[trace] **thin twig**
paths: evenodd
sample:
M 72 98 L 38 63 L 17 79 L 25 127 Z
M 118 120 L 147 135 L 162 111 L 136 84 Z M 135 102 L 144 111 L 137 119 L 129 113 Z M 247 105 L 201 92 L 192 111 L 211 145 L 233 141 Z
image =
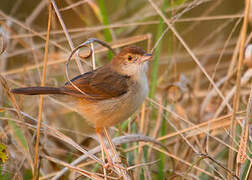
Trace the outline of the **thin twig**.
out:
M 133 142 L 137 142 L 141 141 L 146 142 L 150 142 L 162 147 L 165 148 L 161 143 L 157 141 L 150 137 L 138 134 L 130 134 L 132 135 L 128 135 L 114 138 L 113 141 L 113 142 L 116 146 L 127 143 Z M 58 179 L 69 170 L 67 167 L 65 167 L 55 175 L 52 179 L 52 180 L 56 180 Z M 77 159 L 72 162 L 71 165 L 75 165 L 85 160 L 89 156 L 83 155 Z M 89 151 L 90 154 L 95 154 L 100 152 L 101 150 L 101 146 L 98 146 Z
M 63 11 L 65 11 L 71 9 L 78 6 L 88 2 L 90 0 L 81 0 L 83 1 L 79 1 L 68 6 L 60 9 L 58 10 L 62 12 Z
M 205 158 L 209 159 L 222 168 L 232 176 L 239 180 L 240 178 L 237 176 L 229 169 L 224 166 L 219 162 L 212 157 L 207 154 L 206 154 L 201 153 L 197 154 Z
M 34 173 L 33 180 L 37 180 L 39 175 L 38 163 L 39 153 L 40 132 L 42 118 L 43 102 L 43 95 L 40 95 L 40 102 L 38 116 L 37 130 L 36 137 L 35 149 L 34 166 Z M 45 84 L 46 73 L 47 67 L 48 56 L 49 42 L 50 33 L 52 14 L 52 7 L 50 3 L 48 6 L 48 13 L 49 11 L 48 20 L 47 35 L 46 39 L 44 57 L 43 62 L 43 72 L 41 86 L 44 86 Z
M 129 170 L 139 167 L 144 166 L 149 166 L 154 164 L 160 161 L 160 159 L 156 160 L 152 162 L 143 163 L 131 166 L 126 169 Z
M 169 21 L 157 6 L 152 0 L 149 0 L 149 1 L 152 6 L 158 13 L 176 36 L 181 43 L 190 55 L 192 58 L 196 63 L 207 78 L 211 84 L 212 84 L 216 91 L 225 103 L 229 110 L 232 110 L 232 108 L 226 100 L 222 93 L 216 85 L 212 78 L 209 75 L 205 69 L 201 64 L 197 57 L 195 55 L 179 34 L 175 28 L 171 25 Z
M 240 93 L 242 67 L 243 63 L 244 49 L 246 38 L 247 31 L 247 27 L 249 11 L 250 0 L 246 0 L 245 13 L 244 17 L 242 30 L 241 37 L 240 47 L 239 54 L 239 58 L 237 70 L 236 85 L 236 90 L 233 101 L 233 111 L 231 119 L 231 124 L 230 128 L 231 132 L 231 137 L 234 139 L 236 136 L 236 112 L 237 112 L 239 107 Z M 234 164 L 234 151 L 231 149 L 229 149 L 228 164 L 228 169 L 233 170 Z M 235 145 L 234 140 L 231 139 L 231 147 L 234 147 Z M 228 175 L 227 179 L 229 180 L 232 178 L 230 177 L 232 176 Z
M 13 22 L 23 28 L 29 31 L 36 36 L 40 37 L 41 39 L 46 40 L 46 37 L 45 37 L 38 32 L 33 30 L 33 29 L 30 28 L 26 25 L 22 23 L 16 19 L 11 17 L 7 15 L 2 11 L 0 9 L 0 15 L 4 17 L 10 21 Z M 57 47 L 65 52 L 68 52 L 68 50 L 59 44 L 54 41 L 51 40 L 50 43 Z
M 96 63 L 95 56 L 95 52 L 93 42 L 89 44 L 91 44 L 92 60 L 92 67 L 94 71 L 96 68 Z
M 121 28 L 135 26 L 140 26 L 155 25 L 160 23 L 160 21 L 152 21 L 138 22 L 134 22 L 130 23 L 130 22 L 125 23 L 121 23 L 121 20 L 120 23 L 116 23 L 107 25 L 103 25 L 91 27 L 72 28 L 68 29 L 69 34 L 70 33 L 79 32 L 84 32 L 99 31 L 108 28 Z M 202 21 L 217 20 L 221 20 L 237 18 L 242 18 L 243 16 L 243 14 L 237 14 L 233 15 L 227 15 L 213 16 L 199 17 L 185 18 L 177 19 L 176 22 L 178 23 L 196 21 Z M 34 34 L 29 34 L 31 33 L 27 34 L 12 34 L 10 38 L 10 39 L 14 39 L 32 37 L 37 36 Z M 53 35 L 61 34 L 65 32 L 61 30 L 55 30 L 50 32 Z M 38 32 L 39 35 L 46 35 L 46 32 Z M 1 17 L 0 19 L 1 21 Z
M 82 174 L 83 175 L 92 179 L 98 180 L 102 180 L 104 179 L 98 176 L 94 173 L 89 172 L 80 168 L 76 167 L 73 166 L 60 160 L 46 155 L 43 155 L 41 156 L 49 160 L 62 165 L 71 169 L 77 172 Z
M 139 42 L 141 42 L 149 38 L 150 36 L 150 34 L 142 34 L 144 35 L 140 35 L 132 36 L 132 37 L 119 40 L 113 43 L 112 42 L 111 48 L 115 49 L 116 48 L 122 47 L 128 45 Z M 3 72 L 2 75 L 4 75 L 4 76 L 18 73 L 22 73 L 24 70 L 24 68 L 22 66 L 21 68 L 17 68 L 6 72 Z M 57 60 L 53 61 L 49 61 L 48 63 L 48 67 L 49 66 L 66 62 L 68 60 L 65 58 Z M 41 63 L 37 65 L 33 65 L 26 67 L 26 70 L 32 70 L 43 66 L 43 63 Z M 97 48 L 96 53 L 103 52 L 107 51 L 106 50 L 106 48 L 102 47 L 101 48 Z M 90 56 L 90 51 L 84 51 L 84 55 L 86 58 L 89 54 Z M 26 53 L 27 53 L 27 51 L 23 52 Z M 16 53 L 15 55 L 17 55 Z M 83 56 L 82 54 L 81 56 Z M 9 55 L 8 57 L 10 57 Z
M 54 0 L 51 0 L 51 2 L 54 8 L 59 20 L 65 34 L 69 44 L 72 51 L 74 50 L 74 45 L 72 41 L 69 33 L 63 20 L 60 13 L 58 8 Z M 77 58 L 75 59 L 80 72 L 82 75 L 84 72 L 84 71 L 79 58 Z
M 244 130 L 243 131 L 245 135 L 243 136 L 246 137 L 248 138 L 248 134 L 249 122 L 252 116 L 252 86 L 251 88 L 249 97 L 246 113 L 246 117 L 244 126 Z M 246 143 L 246 147 L 244 147 L 245 151 L 246 151 L 248 147 L 247 143 L 248 139 L 245 139 Z M 246 172 L 246 177 L 248 177 L 249 175 L 250 170 L 248 168 L 247 174 Z M 249 158 L 248 157 L 247 153 L 246 156 L 245 154 L 244 156 L 245 152 L 243 155 L 243 157 Z M 250 161 L 250 168 L 251 166 L 251 159 Z M 248 178 L 244 178 L 246 179 Z M 238 154 L 239 156 L 239 153 Z
M 0 55 L 5 52 L 6 49 L 8 45 L 8 41 L 7 37 L 4 33 L 3 29 L 0 29 L 0 36 L 2 41 L 1 45 L 2 47 L 0 49 Z
M 95 38 L 91 38 L 89 39 L 74 49 L 73 50 L 69 56 L 66 63 L 66 76 L 69 84 L 71 84 L 74 88 L 80 92 L 80 97 L 81 95 L 81 94 L 91 99 L 93 98 L 93 97 L 87 94 L 80 89 L 70 80 L 69 75 L 68 68 L 70 61 L 72 57 L 75 53 L 75 52 L 79 50 L 80 48 L 85 47 L 89 48 L 89 54 L 83 58 L 87 58 L 91 56 L 92 54 L 93 56 L 92 48 L 91 50 L 88 46 L 88 44 L 95 42 L 96 42 L 111 50 L 114 54 L 116 54 L 114 50 L 106 43 L 102 41 Z

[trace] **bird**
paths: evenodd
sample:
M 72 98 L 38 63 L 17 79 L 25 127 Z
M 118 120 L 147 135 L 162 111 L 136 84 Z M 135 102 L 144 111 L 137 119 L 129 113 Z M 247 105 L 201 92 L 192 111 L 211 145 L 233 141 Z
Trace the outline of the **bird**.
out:
M 101 134 L 104 128 L 108 128 L 124 121 L 130 117 L 142 104 L 148 93 L 148 81 L 147 77 L 148 63 L 152 58 L 152 54 L 147 54 L 141 47 L 135 46 L 129 46 L 123 48 L 109 63 L 96 69 L 77 76 L 70 80 L 60 87 L 48 87 L 44 86 L 16 88 L 12 89 L 10 93 L 28 95 L 47 95 L 54 94 L 66 96 L 67 101 L 71 103 L 83 117 L 90 126 L 94 127 L 103 147 L 105 147 Z

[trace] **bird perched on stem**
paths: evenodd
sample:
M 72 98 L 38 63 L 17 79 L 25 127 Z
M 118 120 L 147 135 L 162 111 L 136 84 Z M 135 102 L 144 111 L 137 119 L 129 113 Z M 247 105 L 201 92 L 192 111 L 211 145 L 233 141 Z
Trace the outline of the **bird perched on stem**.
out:
M 146 54 L 142 48 L 136 46 L 124 47 L 115 57 L 114 57 L 110 63 L 92 71 L 80 75 L 72 79 L 71 82 L 67 82 L 63 87 L 28 87 L 12 89 L 11 92 L 17 94 L 31 95 L 52 94 L 59 94 L 67 96 L 67 101 L 71 102 L 77 110 L 86 120 L 91 126 L 95 128 L 97 134 L 104 149 L 106 149 L 101 134 L 104 128 L 113 126 L 127 119 L 137 110 L 144 100 L 148 92 L 148 83 L 146 73 L 148 66 L 148 61 L 152 58 L 151 54 Z

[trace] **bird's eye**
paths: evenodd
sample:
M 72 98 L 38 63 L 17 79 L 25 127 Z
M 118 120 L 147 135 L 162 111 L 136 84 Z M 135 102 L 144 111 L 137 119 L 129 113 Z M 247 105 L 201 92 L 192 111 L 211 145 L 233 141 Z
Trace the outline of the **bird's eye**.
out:
M 129 62 L 130 61 L 133 59 L 132 56 L 129 55 L 128 58 Z

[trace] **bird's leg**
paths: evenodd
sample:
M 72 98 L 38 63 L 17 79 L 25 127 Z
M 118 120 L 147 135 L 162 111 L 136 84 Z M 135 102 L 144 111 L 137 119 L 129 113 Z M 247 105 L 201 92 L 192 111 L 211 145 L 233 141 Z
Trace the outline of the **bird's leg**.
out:
M 116 168 L 114 169 L 121 175 L 120 180 L 121 178 L 126 180 L 131 179 L 126 168 L 125 168 L 121 162 L 121 160 L 116 150 L 115 145 L 114 145 L 110 136 L 106 128 L 105 127 L 103 128 L 105 137 L 107 140 L 113 154 L 114 160 L 115 158 L 115 163 L 118 163 L 116 164 L 113 163 L 112 166 Z
M 104 126 L 104 130 L 103 128 L 105 137 L 107 139 L 108 143 L 109 144 L 114 157 L 115 157 L 115 159 L 116 163 L 119 163 L 117 164 L 115 164 L 115 166 L 121 169 L 125 169 L 122 165 L 118 165 L 121 164 L 121 160 L 116 150 L 115 145 L 114 145 L 110 136 L 106 128 Z
M 104 150 L 105 154 L 107 158 L 108 162 L 105 166 L 106 169 L 109 165 L 113 165 L 113 161 L 111 157 L 105 144 L 102 136 L 101 129 L 96 129 L 96 133 L 97 135 L 103 150 Z
M 104 127 L 103 131 L 104 130 L 105 139 L 106 138 L 109 144 L 113 154 L 114 154 L 115 157 L 116 155 L 116 159 L 119 159 L 119 157 L 118 157 L 116 149 L 114 144 L 113 143 L 111 138 L 106 128 Z
M 109 153 L 108 149 L 104 142 L 104 140 L 102 136 L 102 130 L 97 128 L 96 131 L 96 133 L 97 135 L 103 150 L 104 150 L 105 154 L 107 158 L 108 163 L 105 164 L 104 168 L 108 168 L 110 166 L 115 168 L 115 167 L 120 169 L 122 170 L 126 170 L 126 168 L 121 165 L 120 164 L 115 164 L 110 154 Z M 114 144 L 113 144 L 111 139 L 109 135 L 108 134 L 107 130 L 104 128 L 105 131 L 104 132 L 105 138 L 107 139 L 108 143 L 111 147 L 111 150 L 114 155 L 115 159 L 116 159 L 117 163 L 120 163 L 121 162 L 119 156 L 117 154 Z
M 105 159 L 104 150 L 102 146 L 103 145 L 100 145 L 101 149 L 101 154 L 103 162 L 105 162 Z M 107 172 L 105 166 L 103 166 L 103 168 L 104 180 L 107 180 Z

